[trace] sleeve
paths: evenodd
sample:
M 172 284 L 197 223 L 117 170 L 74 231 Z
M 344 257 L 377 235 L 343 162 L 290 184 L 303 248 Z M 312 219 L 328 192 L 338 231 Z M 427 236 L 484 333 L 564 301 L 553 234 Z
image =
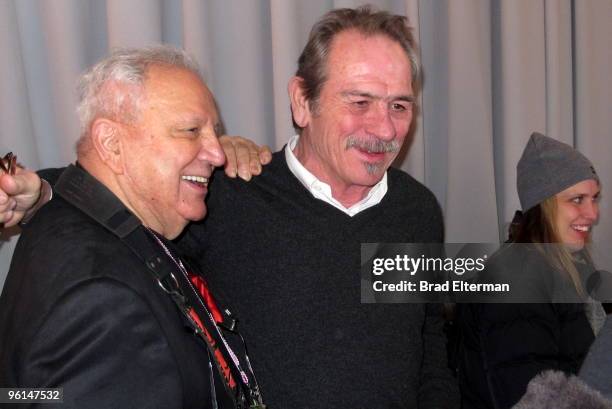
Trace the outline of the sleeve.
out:
M 422 334 L 424 355 L 421 370 L 421 377 L 418 400 L 419 408 L 459 408 L 459 395 L 457 382 L 448 365 L 446 342 L 446 338 L 443 331 L 442 305 L 435 303 L 424 304 L 426 314 Z
M 201 271 L 205 269 L 201 262 L 206 240 L 205 229 L 201 221 L 197 222 L 191 222 L 175 242 L 176 247 L 182 259 L 186 260 L 190 265 L 195 266 Z
M 62 173 L 66 168 L 49 168 L 45 169 L 42 169 L 36 172 L 40 178 L 47 180 L 50 184 L 52 187 L 56 183 Z
M 63 388 L 63 409 L 128 408 L 180 408 L 182 403 L 180 377 L 172 354 L 163 332 L 151 310 L 142 298 L 131 289 L 120 282 L 108 279 L 96 279 L 77 285 L 59 299 L 50 311 L 24 354 L 21 384 L 27 386 Z M 53 404 L 36 406 L 53 409 Z
M 509 408 L 518 401 L 525 392 L 529 381 L 539 373 L 547 369 L 556 369 L 560 366 L 558 360 L 560 349 L 557 341 L 559 333 L 558 321 L 552 304 L 481 304 L 476 307 L 479 312 L 479 328 L 478 335 L 481 347 L 483 365 L 494 408 Z
M 225 175 L 222 169 L 217 169 L 214 173 L 206 200 L 207 214 L 203 220 L 190 223 L 175 241 L 176 245 L 181 257 L 200 270 L 204 272 L 210 268 L 205 261 L 211 252 L 218 252 L 218 240 L 225 240 L 230 229 L 227 223 L 236 223 L 233 213 L 236 197 L 235 192 L 232 191 L 231 182 Z

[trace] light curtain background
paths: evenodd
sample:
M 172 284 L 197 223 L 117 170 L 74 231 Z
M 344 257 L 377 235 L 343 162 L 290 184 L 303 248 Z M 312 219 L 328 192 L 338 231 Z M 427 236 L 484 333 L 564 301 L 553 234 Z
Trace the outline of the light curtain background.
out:
M 406 153 L 396 164 L 424 183 L 436 194 L 444 211 L 447 242 L 495 242 L 505 237 L 506 227 L 519 203 L 516 191 L 516 164 L 531 132 L 538 131 L 577 147 L 593 161 L 604 186 L 600 220 L 594 235 L 603 265 L 612 265 L 612 216 L 610 209 L 612 198 L 612 51 L 612 0 L 380 0 L 369 2 L 379 8 L 408 16 L 419 42 L 425 76 L 414 131 Z M 207 82 L 216 97 L 227 132 L 242 135 L 278 150 L 293 133 L 286 89 L 287 81 L 295 71 L 297 57 L 305 44 L 310 27 L 324 13 L 332 8 L 361 6 L 362 1 L 336 0 L 0 0 L 0 154 L 12 149 L 23 163 L 33 169 L 62 166 L 75 160 L 74 146 L 78 136 L 74 88 L 78 74 L 108 53 L 112 47 L 169 43 L 188 49 L 202 64 Z M 4 231 L 0 241 L 0 287 L 4 280 L 19 230 Z

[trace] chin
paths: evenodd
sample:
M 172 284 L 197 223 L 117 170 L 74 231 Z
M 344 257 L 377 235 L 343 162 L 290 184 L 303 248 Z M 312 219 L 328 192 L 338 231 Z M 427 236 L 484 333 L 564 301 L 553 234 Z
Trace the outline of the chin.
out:
M 376 183 L 381 180 L 385 173 L 386 169 L 385 167 L 376 165 L 364 165 L 359 169 L 355 169 L 354 176 L 354 183 L 363 185 L 368 184 L 372 185 Z M 375 166 L 375 170 L 368 169 L 369 166 Z
M 194 217 L 189 219 L 191 221 L 199 221 L 205 218 L 207 212 L 205 208 L 203 211 L 199 213 L 195 216 Z
M 371 187 L 377 184 L 382 178 L 384 174 L 383 172 L 382 174 L 378 175 L 365 175 L 364 177 L 358 178 L 360 179 L 354 182 L 356 182 L 355 184 L 363 186 L 367 186 Z
M 182 214 L 182 216 L 186 221 L 188 223 L 191 221 L 197 221 L 201 220 L 206 216 L 207 212 L 207 210 L 205 206 L 198 207 L 200 208 L 196 209 L 190 209 Z
M 575 241 L 571 242 L 565 242 L 564 244 L 569 251 L 571 252 L 575 252 L 580 251 L 584 248 L 586 243 L 583 241 Z

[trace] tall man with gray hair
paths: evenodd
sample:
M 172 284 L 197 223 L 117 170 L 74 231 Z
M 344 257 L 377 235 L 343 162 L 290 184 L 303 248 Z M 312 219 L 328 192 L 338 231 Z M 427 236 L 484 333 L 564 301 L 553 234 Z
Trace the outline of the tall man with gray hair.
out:
M 443 226 L 440 208 L 432 193 L 409 175 L 390 167 L 408 133 L 412 120 L 419 68 L 414 41 L 405 17 L 362 8 L 332 10 L 315 24 L 288 87 L 294 123 L 298 131 L 259 176 L 247 183 L 218 175 L 207 202 L 211 212 L 204 221 L 191 225 L 179 244 L 210 273 L 212 286 L 230 294 L 238 316 L 246 320 L 243 328 L 269 405 L 284 408 L 453 408 L 458 401 L 456 386 L 448 368 L 439 305 L 405 304 L 361 304 L 360 299 L 360 242 L 400 242 L 431 243 L 443 241 Z
M 267 402 L 274 408 L 448 408 L 458 406 L 457 389 L 447 364 L 440 305 L 360 303 L 360 243 L 373 242 L 440 243 L 443 239 L 442 214 L 433 193 L 406 173 L 390 168 L 410 129 L 419 73 L 416 46 L 405 17 L 364 8 L 332 10 L 316 23 L 298 62 L 298 69 L 288 86 L 294 124 L 298 132 L 251 183 L 217 174 L 206 205 L 211 211 L 203 222 L 192 223 L 178 241 L 184 256 L 200 266 L 210 280 L 213 292 L 229 296 L 240 318 Z
M 233 317 L 214 300 L 203 278 L 180 257 L 170 241 L 178 236 L 188 223 L 203 218 L 206 213 L 205 198 L 213 168 L 224 164 L 225 156 L 218 142 L 219 118 L 213 97 L 201 78 L 196 64 L 180 50 L 161 46 L 144 49 L 118 50 L 90 70 L 81 78 L 79 111 L 82 135 L 77 148 L 77 163 L 64 170 L 54 187 L 55 198 L 36 213 L 34 220 L 23 229 L 0 300 L 0 387 L 63 388 L 63 408 L 231 408 L 256 407 L 262 402 Z M 51 405 L 59 395 L 47 395 L 41 406 Z

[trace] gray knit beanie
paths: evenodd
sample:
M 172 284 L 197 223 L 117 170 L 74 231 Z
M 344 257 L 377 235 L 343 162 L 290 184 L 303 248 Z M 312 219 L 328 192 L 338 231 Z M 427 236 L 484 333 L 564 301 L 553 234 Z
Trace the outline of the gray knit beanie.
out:
M 517 188 L 522 210 L 526 211 L 548 198 L 584 180 L 592 179 L 599 182 L 598 177 L 591 162 L 582 154 L 568 145 L 538 133 L 533 133 L 530 138 L 517 165 Z

